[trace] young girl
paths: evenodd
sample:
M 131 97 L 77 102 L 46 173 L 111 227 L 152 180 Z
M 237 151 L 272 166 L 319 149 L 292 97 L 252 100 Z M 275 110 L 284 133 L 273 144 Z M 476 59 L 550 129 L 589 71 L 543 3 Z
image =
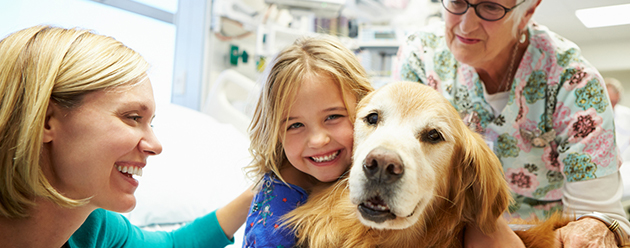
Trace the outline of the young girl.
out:
M 258 191 L 253 200 L 247 220 L 243 247 L 292 247 L 295 242 L 295 235 L 279 221 L 282 216 L 306 201 L 309 193 L 314 186 L 337 180 L 347 169 L 351 163 L 353 143 L 353 125 L 356 103 L 373 89 L 368 80 L 365 72 L 353 53 L 332 37 L 323 36 L 298 39 L 295 43 L 280 52 L 273 64 L 257 105 L 250 129 L 251 146 L 250 151 L 254 159 L 247 172 L 256 178 L 258 183 Z

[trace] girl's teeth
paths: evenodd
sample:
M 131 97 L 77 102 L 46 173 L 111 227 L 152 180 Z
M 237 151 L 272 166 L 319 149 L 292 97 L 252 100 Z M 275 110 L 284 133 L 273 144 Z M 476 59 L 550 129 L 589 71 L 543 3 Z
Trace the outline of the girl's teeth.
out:
M 339 153 L 339 151 L 338 151 L 334 153 L 326 156 L 318 157 L 312 157 L 312 159 L 316 162 L 325 162 L 330 161 L 336 158 Z
M 123 173 L 126 173 L 138 176 L 142 176 L 142 168 L 138 167 L 128 166 L 118 166 L 117 164 L 116 169 L 119 171 Z

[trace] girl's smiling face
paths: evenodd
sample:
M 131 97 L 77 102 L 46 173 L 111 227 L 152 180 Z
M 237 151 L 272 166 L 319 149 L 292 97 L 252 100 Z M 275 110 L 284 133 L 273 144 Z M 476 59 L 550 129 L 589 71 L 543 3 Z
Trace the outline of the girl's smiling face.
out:
M 147 156 L 161 154 L 162 147 L 153 132 L 151 124 L 155 111 L 155 104 L 151 84 L 148 78 L 144 76 L 144 80 L 134 86 L 123 86 L 109 90 L 103 90 L 89 93 L 84 96 L 80 106 L 69 110 L 60 107 L 53 103 L 49 104 L 45 129 L 42 168 L 51 185 L 62 194 L 73 199 L 81 199 L 92 197 L 88 206 L 120 212 L 131 211 L 135 206 L 136 200 L 134 194 L 139 182 L 128 172 L 138 175 L 146 164 Z
M 288 121 L 282 125 L 285 131 L 282 143 L 288 160 L 296 169 L 315 178 L 321 182 L 330 182 L 339 178 L 347 169 L 351 163 L 353 140 L 353 125 L 349 115 L 356 106 L 356 97 L 351 94 L 343 95 L 339 87 L 329 75 L 318 75 L 305 78 L 297 92 L 294 102 L 288 114 Z M 345 101 L 351 109 L 346 109 Z

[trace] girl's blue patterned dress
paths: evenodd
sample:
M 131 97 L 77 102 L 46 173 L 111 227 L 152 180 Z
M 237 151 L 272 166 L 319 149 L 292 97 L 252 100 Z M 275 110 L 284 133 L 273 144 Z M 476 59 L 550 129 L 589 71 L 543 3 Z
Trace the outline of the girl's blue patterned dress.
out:
M 307 192 L 300 187 L 282 182 L 272 174 L 268 173 L 264 177 L 261 183 L 261 190 L 254 196 L 248 217 L 246 223 L 245 235 L 243 243 L 243 248 L 256 247 L 263 247 L 286 248 L 294 246 L 296 239 L 294 234 L 290 229 L 282 225 L 279 220 L 281 216 L 289 212 L 302 204 L 307 200 L 308 196 Z

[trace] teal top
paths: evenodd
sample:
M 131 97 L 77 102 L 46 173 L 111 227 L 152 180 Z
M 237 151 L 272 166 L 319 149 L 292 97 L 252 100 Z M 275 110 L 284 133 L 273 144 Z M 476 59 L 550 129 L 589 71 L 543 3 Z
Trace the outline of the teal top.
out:
M 146 231 L 130 223 L 127 218 L 120 214 L 102 209 L 94 210 L 79 229 L 73 234 L 64 247 L 102 247 L 106 248 L 121 247 L 203 247 L 218 248 L 233 244 L 234 240 L 227 238 L 218 222 L 215 211 L 197 219 L 177 229 L 170 232 L 162 231 Z

